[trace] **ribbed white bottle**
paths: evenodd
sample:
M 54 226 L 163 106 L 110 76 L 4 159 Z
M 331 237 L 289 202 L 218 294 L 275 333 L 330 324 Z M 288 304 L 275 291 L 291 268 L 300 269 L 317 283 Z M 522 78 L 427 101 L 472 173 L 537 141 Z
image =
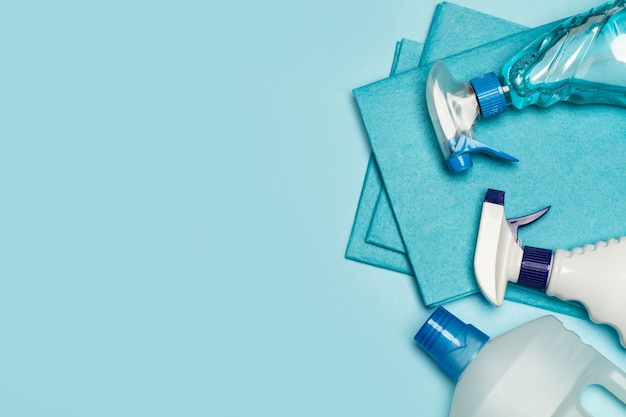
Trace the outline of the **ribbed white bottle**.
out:
M 591 318 L 594 322 L 612 325 L 618 331 L 622 345 L 626 347 L 626 301 L 624 297 L 626 293 L 626 237 L 618 238 L 570 250 L 558 249 L 554 251 L 550 274 L 546 289 L 546 293 L 564 300 L 573 300 L 578 301 L 585 305 Z

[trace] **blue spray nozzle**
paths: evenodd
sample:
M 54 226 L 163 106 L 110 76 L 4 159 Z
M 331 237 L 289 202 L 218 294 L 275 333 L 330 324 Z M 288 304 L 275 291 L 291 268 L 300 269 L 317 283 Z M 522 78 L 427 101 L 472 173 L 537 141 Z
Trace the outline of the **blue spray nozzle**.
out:
M 471 167 L 472 165 L 471 153 L 483 153 L 491 156 L 495 158 L 508 161 L 517 162 L 518 159 L 506 153 L 478 141 L 471 137 L 462 134 L 457 140 L 452 153 L 448 159 L 446 160 L 448 168 L 451 172 L 456 173 Z
M 442 307 L 438 307 L 413 338 L 429 355 L 435 359 L 441 369 L 454 380 L 458 380 L 462 373 L 489 339 L 488 336 L 475 327 L 462 321 Z

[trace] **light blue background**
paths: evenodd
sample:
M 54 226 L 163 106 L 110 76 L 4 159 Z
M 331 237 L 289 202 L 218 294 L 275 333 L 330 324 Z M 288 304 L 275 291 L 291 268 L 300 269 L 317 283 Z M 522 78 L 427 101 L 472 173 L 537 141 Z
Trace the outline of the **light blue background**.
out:
M 429 313 L 421 304 L 412 278 L 343 259 L 370 151 L 350 91 L 388 74 L 396 41 L 404 37 L 424 41 L 437 1 L 338 2 L 325 0 L 314 2 L 110 2 L 86 5 L 82 2 L 6 2 L 0 9 L 1 86 L 0 91 L 0 214 L 0 416 L 381 416 L 447 416 L 453 386 L 412 342 L 412 336 Z M 467 0 L 458 4 L 532 27 L 596 6 L 596 1 L 559 3 Z M 449 304 L 450 310 L 494 336 L 545 312 L 510 302 L 496 314 L 479 296 Z M 574 318 L 558 317 L 625 370 L 626 354 L 611 331 Z

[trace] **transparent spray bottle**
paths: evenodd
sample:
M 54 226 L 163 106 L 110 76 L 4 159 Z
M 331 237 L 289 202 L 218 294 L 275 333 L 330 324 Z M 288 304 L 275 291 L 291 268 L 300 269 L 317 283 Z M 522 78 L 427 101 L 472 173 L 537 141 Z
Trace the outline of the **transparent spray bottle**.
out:
M 415 341 L 431 356 L 436 360 L 441 369 L 457 383 L 449 417 L 587 417 L 592 416 L 582 407 L 579 396 L 584 387 L 594 384 L 601 385 L 626 404 L 626 374 L 591 346 L 584 344 L 576 334 L 564 328 L 561 322 L 553 316 L 548 315 L 532 321 L 492 339 L 472 325 L 463 322 L 442 307 L 438 307 L 415 336 Z
M 579 104 L 600 103 L 626 107 L 626 0 L 608 2 L 564 21 L 513 56 L 504 66 L 499 74 L 493 72 L 474 78 L 468 82 L 457 81 L 441 60 L 432 67 L 428 77 L 426 97 L 429 112 L 440 147 L 450 172 L 455 173 L 470 168 L 472 164 L 471 154 L 477 152 L 488 154 L 499 159 L 514 161 L 518 159 L 474 139 L 472 128 L 477 118 L 489 118 L 504 112 L 509 105 L 519 110 L 531 105 L 546 107 L 561 101 L 566 101 Z

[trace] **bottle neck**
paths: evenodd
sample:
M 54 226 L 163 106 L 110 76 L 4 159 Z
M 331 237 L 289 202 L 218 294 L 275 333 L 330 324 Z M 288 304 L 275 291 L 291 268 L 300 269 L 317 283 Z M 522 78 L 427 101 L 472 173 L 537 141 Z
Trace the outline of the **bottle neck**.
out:
M 487 118 L 492 117 L 502 113 L 507 110 L 507 103 L 510 103 L 510 91 L 507 85 L 497 76 L 495 72 L 491 72 L 478 77 L 471 79 L 470 83 L 474 90 L 480 108 L 481 118 Z
M 517 283 L 523 286 L 537 289 L 542 291 L 546 289 L 549 281 L 553 256 L 553 251 L 548 249 L 538 248 L 529 246 L 525 246 L 524 248 L 519 276 Z

